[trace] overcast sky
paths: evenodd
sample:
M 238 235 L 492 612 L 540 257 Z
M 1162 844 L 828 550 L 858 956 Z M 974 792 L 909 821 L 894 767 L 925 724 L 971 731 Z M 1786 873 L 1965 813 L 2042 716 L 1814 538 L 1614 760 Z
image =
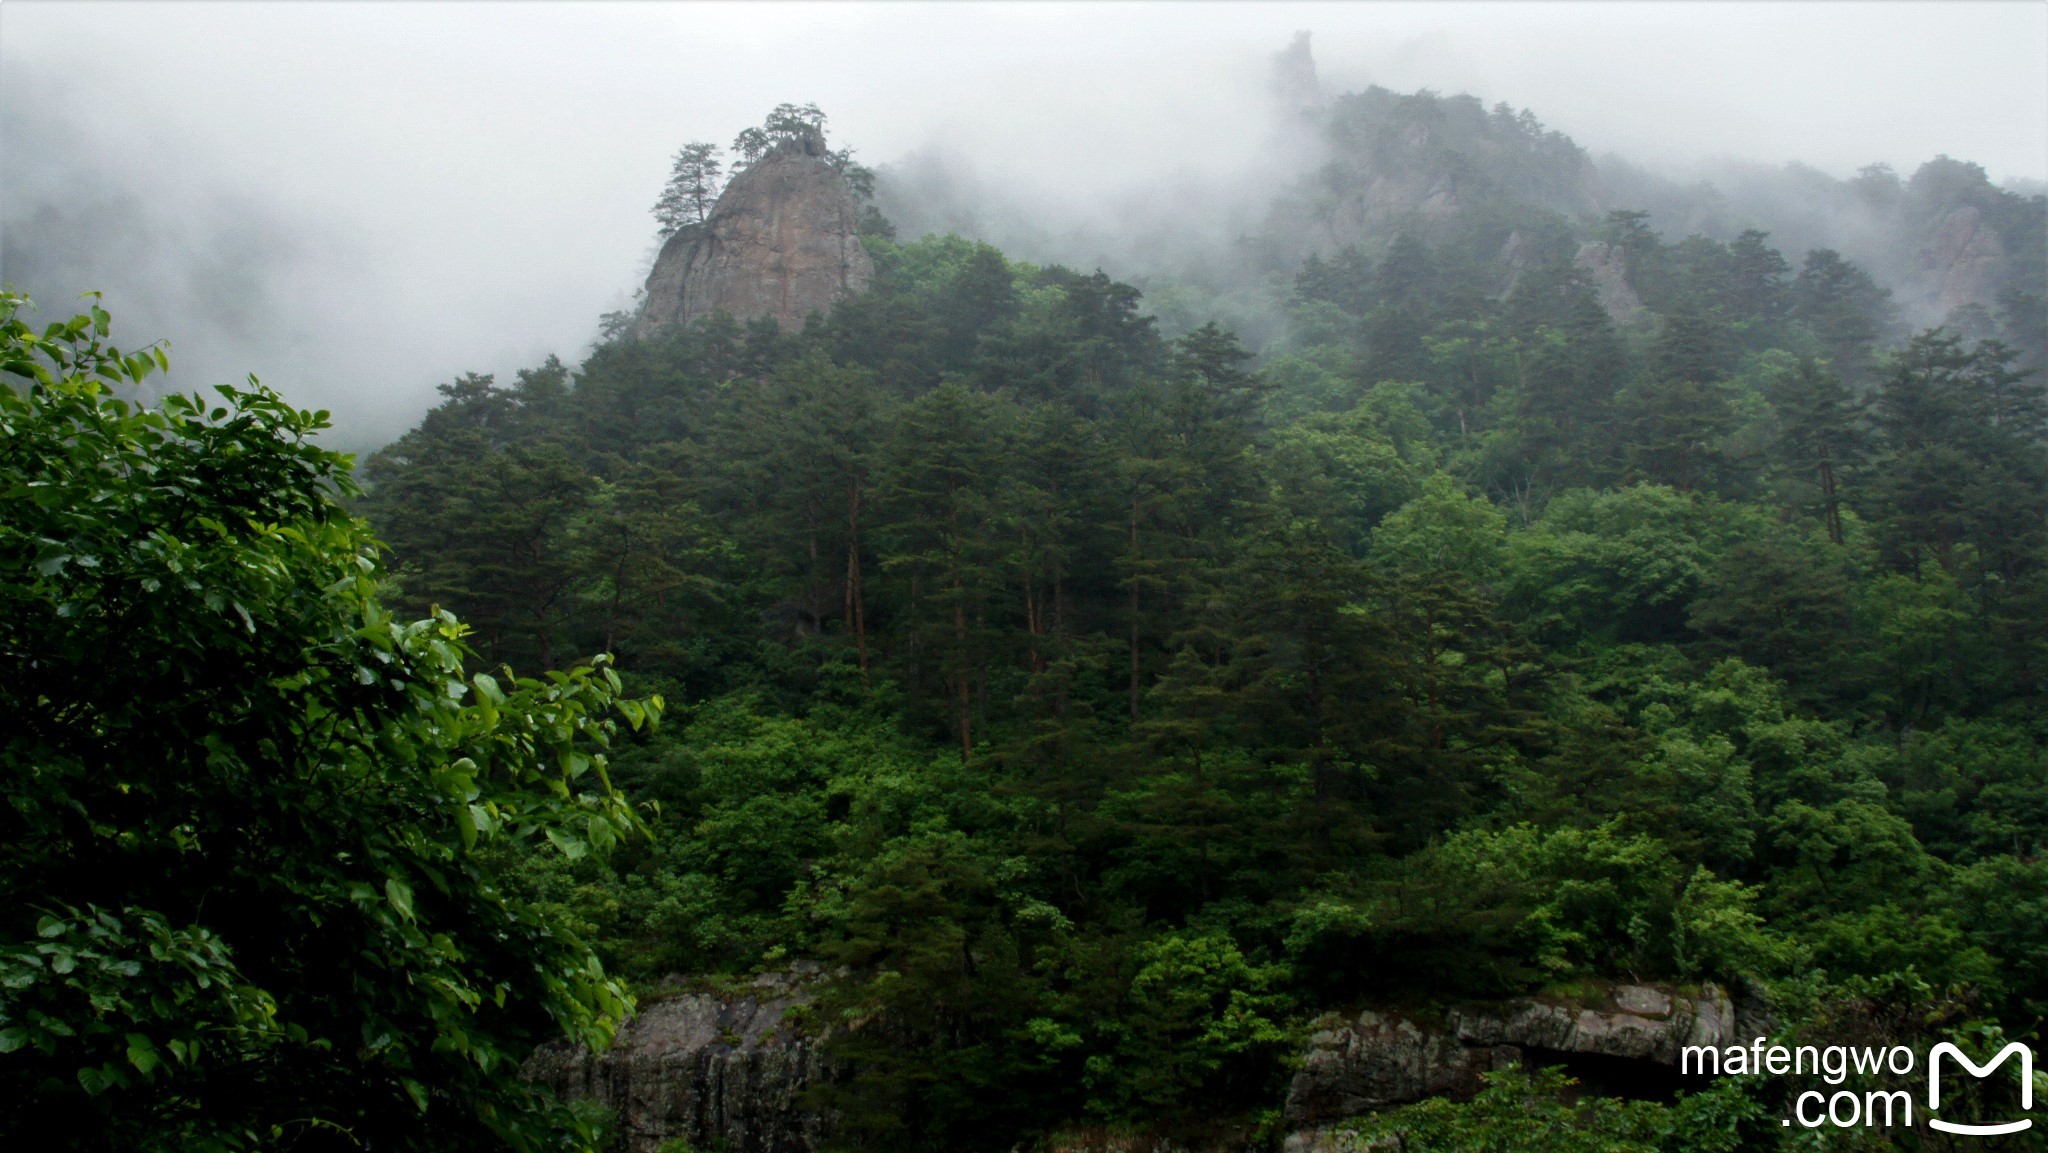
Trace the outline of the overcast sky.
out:
M 1166 172 L 1233 175 L 1259 155 L 1267 62 L 1297 29 L 1309 30 L 1327 87 L 1460 90 L 1529 109 L 1591 150 L 1674 172 L 1713 158 L 1806 163 L 1840 176 L 1878 160 L 1905 171 L 1942 152 L 1984 164 L 1994 180 L 2048 179 L 2048 6 L 2041 3 L 1130 4 L 1112 5 L 51 3 L 12 0 L 0 7 L 0 172 L 11 265 L 0 274 L 42 297 L 99 286 L 131 343 L 169 336 L 186 385 L 254 370 L 301 403 L 333 408 L 358 447 L 399 431 L 433 400 L 432 385 L 467 369 L 508 373 L 554 352 L 573 362 L 589 345 L 599 313 L 625 305 L 649 258 L 652 203 L 675 147 L 687 139 L 727 140 L 779 101 L 819 102 L 836 138 L 875 165 L 928 149 L 966 156 L 980 173 L 1079 214 Z

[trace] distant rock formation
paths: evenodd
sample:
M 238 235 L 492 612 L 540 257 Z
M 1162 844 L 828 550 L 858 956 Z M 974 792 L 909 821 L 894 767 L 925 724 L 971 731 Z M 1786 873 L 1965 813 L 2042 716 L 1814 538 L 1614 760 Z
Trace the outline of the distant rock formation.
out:
M 1321 110 L 1327 103 L 1310 46 L 1311 32 L 1297 30 L 1289 47 L 1274 55 L 1271 79 L 1271 86 L 1276 103 L 1284 113 L 1305 114 Z
M 1594 287 L 1601 305 L 1616 323 L 1626 324 L 1642 311 L 1644 305 L 1630 282 L 1627 255 L 1621 247 L 1601 242 L 1588 242 L 1580 248 L 1574 258 L 1574 266 L 1586 274 Z
M 1995 308 L 1999 286 L 2006 273 L 2006 248 L 1998 232 L 1986 221 L 1978 208 L 1966 205 L 1948 212 L 1937 222 L 1927 244 L 1917 252 L 1916 270 L 1925 297 L 1920 314 L 1931 317 L 1944 317 L 1957 308 L 1973 304 Z
M 646 284 L 646 298 L 633 332 L 645 338 L 671 325 L 689 323 L 722 311 L 741 321 L 772 316 L 785 331 L 799 330 L 810 312 L 828 312 L 836 301 L 867 289 L 874 266 L 859 237 L 859 202 L 839 171 L 828 161 L 822 136 L 778 146 L 733 177 L 704 222 L 680 230 L 664 244 Z
M 1508 270 L 1495 296 L 1503 300 L 1513 294 L 1526 270 L 1535 260 L 1534 243 L 1519 229 L 1510 232 L 1495 259 Z
M 1434 243 L 1457 233 L 1460 222 L 1491 213 L 1545 210 L 1572 219 L 1594 218 L 1606 210 L 1597 173 L 1584 151 L 1560 133 L 1544 129 L 1534 116 L 1498 106 L 1490 110 L 1471 96 L 1442 97 L 1427 91 L 1404 96 L 1376 86 L 1330 100 L 1316 117 L 1324 159 L 1272 203 L 1262 242 L 1284 262 L 1314 253 L 1325 257 L 1354 244 L 1372 254 L 1404 231 Z M 1276 92 L 1304 91 L 1313 78 L 1305 40 L 1276 59 Z
M 1318 1021 L 1284 1103 L 1288 1153 L 1354 1153 L 1335 1124 L 1360 1114 L 1440 1095 L 1463 1099 L 1479 1091 L 1481 1074 L 1523 1063 L 1551 1064 L 1592 1061 L 1594 1068 L 1572 1070 L 1592 1092 L 1612 1091 L 1638 1082 L 1673 1081 L 1683 1045 L 1724 1046 L 1771 1031 L 1772 1021 L 1742 1012 L 1728 994 L 1713 985 L 1684 990 L 1628 984 L 1576 999 L 1540 998 L 1462 1006 L 1437 1016 L 1382 1010 L 1328 1015 Z M 648 998 L 603 1054 L 563 1041 L 544 1046 L 527 1061 L 522 1073 L 566 1099 L 592 1098 L 618 1114 L 627 1153 L 652 1153 L 669 1140 L 736 1153 L 815 1153 L 832 1137 L 834 1121 L 816 1113 L 808 1091 L 843 1074 L 826 1060 L 819 1042 L 785 1023 L 784 1011 L 807 1001 L 800 974 L 774 974 L 728 992 Z M 1173 1144 L 1153 1137 L 1082 1130 L 1050 1143 L 1060 1153 L 1176 1153 Z

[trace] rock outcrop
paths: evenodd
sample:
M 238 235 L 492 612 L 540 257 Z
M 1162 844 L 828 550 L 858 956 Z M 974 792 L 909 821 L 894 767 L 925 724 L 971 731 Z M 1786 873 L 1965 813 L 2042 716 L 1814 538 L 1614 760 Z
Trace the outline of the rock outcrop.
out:
M 1560 134 L 1543 130 L 1533 117 L 1488 109 L 1472 96 L 1443 97 L 1427 92 L 1403 96 L 1376 86 L 1332 100 L 1309 118 L 1320 125 L 1320 154 L 1311 172 L 1273 203 L 1265 232 L 1276 253 L 1329 255 L 1354 244 L 1371 254 L 1403 231 L 1435 244 L 1456 238 L 1472 213 L 1542 209 L 1573 219 L 1596 217 L 1606 211 L 1602 183 L 1588 156 Z M 1282 75 L 1295 78 L 1284 91 L 1305 92 L 1306 42 L 1281 55 Z
M 1513 294 L 1526 270 L 1534 261 L 1535 244 L 1520 230 L 1515 230 L 1507 237 L 1497 255 L 1497 262 L 1508 270 L 1495 295 L 1499 299 L 1505 299 Z
M 1530 999 L 1498 1006 L 1453 1009 L 1437 1023 L 1370 1010 L 1351 1018 L 1327 1017 L 1310 1040 L 1303 1066 L 1294 1078 L 1285 1105 L 1285 1121 L 1298 1132 L 1289 1141 L 1289 1153 L 1306 1153 L 1331 1146 L 1318 1128 L 1349 1117 L 1435 1095 L 1466 1097 L 1478 1091 L 1482 1074 L 1522 1062 L 1553 1063 L 1576 1056 L 1675 1066 L 1684 1045 L 1731 1045 L 1738 1034 L 1735 1007 L 1727 994 L 1710 985 L 1691 997 L 1647 986 L 1614 987 L 1597 1005 Z
M 1637 985 L 1611 987 L 1597 1001 L 1534 999 L 1453 1009 L 1436 1018 L 1375 1009 L 1320 1019 L 1284 1104 L 1288 1153 L 1356 1153 L 1336 1122 L 1435 1095 L 1467 1098 L 1481 1088 L 1481 1075 L 1520 1063 L 1563 1064 L 1595 1091 L 1621 1091 L 1632 1077 L 1676 1085 L 1676 1065 L 1684 1045 L 1724 1046 L 1770 1031 L 1771 1022 L 1739 1017 L 1731 997 L 1712 985 L 1690 993 Z M 807 1091 L 836 1075 L 817 1042 L 785 1023 L 784 1012 L 806 1000 L 796 976 L 770 975 L 732 993 L 690 993 L 650 1001 L 622 1027 L 611 1049 L 598 1055 L 565 1043 L 543 1047 L 527 1063 L 523 1074 L 568 1099 L 594 1099 L 619 1115 L 628 1153 L 653 1153 L 671 1139 L 731 1153 L 815 1153 L 831 1134 L 832 1118 L 819 1114 Z M 1172 1143 L 1153 1137 L 1082 1130 L 1053 1143 L 1055 1148 L 1093 1153 L 1175 1153 Z
M 1635 318 L 1645 307 L 1630 281 L 1626 251 L 1618 246 L 1600 242 L 1588 242 L 1580 248 L 1574 258 L 1574 266 L 1587 275 L 1594 287 L 1601 305 L 1616 322 L 1624 324 Z
M 1289 47 L 1274 56 L 1271 77 L 1271 89 L 1277 106 L 1285 113 L 1298 116 L 1314 113 L 1326 107 L 1327 100 L 1319 79 L 1310 44 L 1311 33 L 1297 30 Z
M 826 158 L 822 137 L 780 145 L 732 178 L 704 222 L 681 229 L 665 243 L 650 274 L 635 333 L 643 338 L 671 325 L 688 323 L 722 311 L 741 321 L 772 316 L 785 331 L 799 330 L 810 312 L 827 312 L 838 299 L 866 290 L 873 274 L 873 262 L 859 239 L 859 203 L 843 176 Z
M 810 1153 L 820 1146 L 830 1123 L 806 1106 L 805 1092 L 830 1074 L 816 1043 L 784 1024 L 784 1011 L 805 999 L 791 977 L 764 977 L 736 995 L 687 994 L 649 1002 L 622 1027 L 610 1049 L 596 1056 L 580 1046 L 557 1044 L 542 1048 L 526 1063 L 524 1074 L 566 1098 L 592 1098 L 614 1111 L 623 1123 L 627 1153 L 654 1153 L 663 1143 L 680 1137 L 697 1149 L 718 1149 L 733 1153 Z
M 1945 317 L 1955 309 L 1972 304 L 1995 308 L 1998 288 L 2006 272 L 2006 248 L 1998 233 L 1974 206 L 1962 206 L 1941 217 L 1924 247 L 1916 255 L 1916 270 L 1925 296 L 1923 311 L 1931 317 Z

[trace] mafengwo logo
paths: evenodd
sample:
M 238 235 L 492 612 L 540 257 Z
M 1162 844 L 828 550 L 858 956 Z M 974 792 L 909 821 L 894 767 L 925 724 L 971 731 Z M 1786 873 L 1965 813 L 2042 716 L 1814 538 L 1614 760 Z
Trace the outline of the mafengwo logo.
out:
M 1842 1085 L 1851 1076 L 1912 1076 L 1918 1064 L 1916 1054 L 1907 1047 L 1798 1046 L 1767 1045 L 1767 1038 L 1758 1037 L 1750 1047 L 1687 1046 L 1681 1051 L 1681 1075 L 1772 1075 L 1817 1076 L 1830 1085 Z M 1992 1078 L 2009 1061 L 2018 1081 L 2018 1112 L 2032 1112 L 2034 1083 L 2034 1055 L 2024 1042 L 2009 1043 L 1981 1065 L 1952 1043 L 1942 1041 L 1930 1050 L 1926 1063 L 1926 1125 L 1941 1132 L 1969 1136 L 2002 1136 L 2031 1129 L 2030 1116 L 1994 1122 L 1962 1122 L 1940 1118 L 1945 1073 L 1953 1089 L 1958 1070 L 1980 1080 Z M 1806 1128 L 1909 1127 L 1913 1126 L 1913 1096 L 1904 1089 L 1855 1091 L 1843 1088 L 1830 1095 L 1813 1089 L 1801 1093 L 1793 1100 L 1793 1116 L 1782 1120 L 1786 1127 L 1796 1124 Z
M 1952 1043 L 1942 1042 L 1931 1050 L 1928 1062 L 1928 1106 L 1930 1115 L 1940 1108 L 1941 1061 L 1944 1056 L 1951 1057 L 1977 1078 L 1986 1078 L 2010 1057 L 2018 1055 L 2017 1070 L 2020 1081 L 2020 1106 L 2023 1111 L 2031 1111 L 2033 1086 L 2033 1056 L 2030 1048 L 2019 1041 L 2009 1044 L 1983 1066 L 1978 1065 Z M 1998 1124 L 1980 1125 L 1953 1123 L 1930 1116 L 1929 1125 L 1940 1131 L 1958 1134 L 1989 1136 L 2020 1132 L 2031 1127 L 2031 1117 Z

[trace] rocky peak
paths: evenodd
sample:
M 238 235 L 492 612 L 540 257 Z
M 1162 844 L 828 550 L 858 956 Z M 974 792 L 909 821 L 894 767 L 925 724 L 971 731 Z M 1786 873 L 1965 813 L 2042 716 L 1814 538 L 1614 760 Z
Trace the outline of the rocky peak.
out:
M 827 312 L 838 299 L 866 290 L 874 267 L 859 238 L 859 202 L 840 170 L 832 163 L 822 133 L 799 133 L 770 148 L 731 179 L 704 222 L 678 230 L 663 246 L 646 284 L 646 298 L 634 331 L 643 338 L 674 324 L 686 324 L 722 311 L 741 321 L 770 316 L 785 330 L 799 329 L 810 312 Z
M 1298 115 L 1312 113 L 1323 109 L 1327 102 L 1317 71 L 1310 45 L 1311 33 L 1298 30 L 1288 47 L 1274 56 L 1271 77 L 1272 92 L 1282 111 Z

